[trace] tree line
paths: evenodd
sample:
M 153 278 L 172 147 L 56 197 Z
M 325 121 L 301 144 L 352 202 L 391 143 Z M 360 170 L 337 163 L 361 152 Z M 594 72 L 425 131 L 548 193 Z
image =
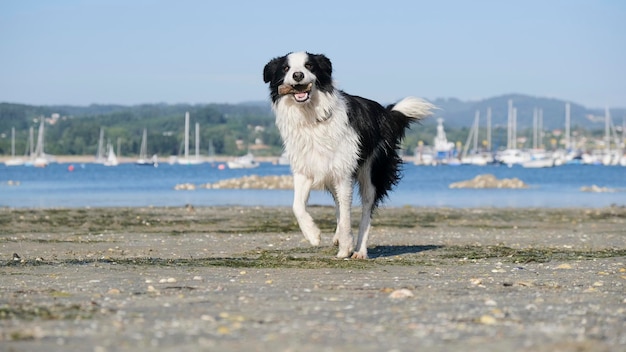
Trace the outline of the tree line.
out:
M 257 156 L 276 156 L 282 153 L 282 141 L 274 122 L 274 116 L 267 102 L 234 104 L 149 104 L 133 106 L 103 105 L 91 105 L 86 107 L 66 106 L 35 106 L 19 104 L 0 103 L 0 155 L 9 155 L 11 151 L 11 128 L 16 128 L 15 147 L 17 155 L 23 155 L 26 149 L 31 126 L 36 132 L 41 118 L 45 119 L 45 152 L 54 155 L 96 155 L 101 128 L 104 132 L 105 139 L 116 147 L 119 143 L 121 156 L 133 156 L 139 154 L 142 132 L 145 127 L 148 132 L 148 153 L 164 157 L 180 154 L 184 137 L 184 112 L 190 112 L 190 149 L 194 150 L 195 140 L 194 124 L 199 123 L 201 154 L 208 154 L 210 144 L 216 155 L 243 155 L 252 147 Z M 402 145 L 405 154 L 411 155 L 419 144 L 432 145 L 436 130 L 436 119 L 432 118 L 414 125 L 407 133 Z M 470 127 L 445 126 L 448 140 L 457 144 L 466 140 Z M 493 127 L 492 136 L 492 150 L 506 145 L 506 126 Z M 547 132 L 542 143 L 548 148 L 561 141 L 559 136 Z M 578 127 L 575 132 L 593 137 L 602 136 L 602 130 L 587 131 Z M 519 136 L 531 138 L 533 129 L 527 128 L 519 130 Z M 484 126 L 479 133 L 481 141 L 487 135 Z

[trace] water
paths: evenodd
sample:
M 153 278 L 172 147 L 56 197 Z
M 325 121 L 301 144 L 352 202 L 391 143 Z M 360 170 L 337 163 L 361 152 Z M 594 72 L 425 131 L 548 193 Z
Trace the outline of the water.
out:
M 248 206 L 291 206 L 292 190 L 227 190 L 197 189 L 193 191 L 176 191 L 172 188 L 177 184 L 186 183 L 200 184 L 247 175 L 283 175 L 289 173 L 289 167 L 263 164 L 258 168 L 246 170 L 219 170 L 212 164 L 189 166 L 162 164 L 157 168 L 125 164 L 115 167 L 107 167 L 95 164 L 74 164 L 74 171 L 68 171 L 69 164 L 52 164 L 46 168 L 0 166 L 0 206 L 15 208 L 93 207 L 182 206 L 188 204 L 203 206 L 243 205 Z M 398 207 L 407 205 L 421 207 L 588 207 L 595 208 L 613 205 L 626 206 L 626 168 L 582 165 L 569 165 L 553 168 L 539 169 L 499 166 L 448 166 L 430 167 L 407 164 L 404 169 L 404 178 L 383 205 L 390 207 Z M 450 183 L 467 180 L 484 173 L 494 174 L 498 179 L 516 177 L 530 185 L 531 189 L 448 189 Z M 309 204 L 324 205 L 333 205 L 331 197 L 324 192 L 318 191 L 312 194 Z M 593 185 L 619 190 L 612 193 L 598 193 L 582 192 L 579 188 Z M 20 182 L 19 186 L 9 186 L 8 180 Z

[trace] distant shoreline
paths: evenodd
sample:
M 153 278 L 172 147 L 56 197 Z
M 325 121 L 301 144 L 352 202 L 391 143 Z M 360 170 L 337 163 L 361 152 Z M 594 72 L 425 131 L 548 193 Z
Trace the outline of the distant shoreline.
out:
M 71 163 L 82 164 L 95 163 L 95 156 L 89 155 L 60 155 L 56 156 L 52 156 L 57 163 Z M 235 159 L 238 156 L 214 156 L 212 161 L 208 161 L 208 157 L 205 156 L 200 158 L 207 163 L 209 162 L 222 163 Z M 258 162 L 269 163 L 277 163 L 279 159 L 279 156 L 255 156 L 255 158 Z M 117 157 L 119 164 L 131 163 L 135 163 L 138 157 L 118 157 Z M 169 159 L 169 155 L 168 157 L 159 157 L 159 163 L 168 163 Z M 0 156 L 0 163 L 3 163 L 11 158 L 10 156 Z M 404 162 L 413 162 L 413 156 L 408 157 L 404 156 Z M 27 159 L 22 156 L 16 156 L 25 160 Z
M 91 155 L 56 155 L 52 156 L 57 163 L 75 163 L 80 164 L 95 163 L 96 161 L 95 157 Z M 273 163 L 278 161 L 279 157 L 277 156 L 270 156 L 266 157 L 262 156 L 255 156 L 255 159 L 260 162 L 268 162 Z M 214 156 L 212 162 L 223 163 L 236 158 L 238 156 Z M 117 157 L 119 164 L 129 163 L 133 163 L 137 161 L 138 157 L 118 157 Z M 169 159 L 169 157 L 159 157 L 159 163 L 168 163 Z M 0 164 L 12 158 L 9 156 L 0 156 Z M 208 163 L 209 162 L 208 157 L 201 157 L 201 159 Z M 26 160 L 28 159 L 22 156 L 18 156 L 16 157 Z

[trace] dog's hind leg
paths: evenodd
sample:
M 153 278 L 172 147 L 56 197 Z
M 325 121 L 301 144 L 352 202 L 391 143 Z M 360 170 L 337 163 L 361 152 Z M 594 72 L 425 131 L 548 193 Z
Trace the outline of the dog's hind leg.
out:
M 339 222 L 339 217 L 340 215 L 337 197 L 335 190 L 333 187 L 326 187 L 327 190 L 331 195 L 336 206 L 335 207 L 335 213 L 336 223 L 338 226 Z M 339 228 L 340 227 L 336 226 L 334 237 L 333 236 L 332 242 L 334 246 L 338 246 L 339 244 L 339 237 L 340 233 Z
M 353 238 L 351 230 L 351 211 L 353 184 L 351 179 L 339 180 L 334 186 L 334 196 L 338 214 L 337 228 L 332 242 L 337 242 L 339 249 L 337 255 L 338 258 L 345 258 L 350 256 L 353 250 Z
M 300 228 L 305 238 L 314 246 L 319 245 L 321 232 L 306 209 L 307 204 L 312 186 L 313 180 L 299 173 L 294 173 L 294 196 L 292 209 L 297 220 Z
M 367 248 L 367 243 L 369 234 L 371 227 L 371 219 L 376 197 L 376 190 L 369 177 L 362 177 L 360 181 L 360 191 L 362 206 L 362 212 L 355 252 L 351 255 L 353 259 L 368 259 Z

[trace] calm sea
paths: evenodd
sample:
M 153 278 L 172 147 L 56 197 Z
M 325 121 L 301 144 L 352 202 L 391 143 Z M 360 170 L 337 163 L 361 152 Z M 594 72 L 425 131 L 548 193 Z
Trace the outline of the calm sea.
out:
M 46 168 L 0 166 L 0 206 L 15 208 L 169 206 L 183 206 L 187 204 L 202 206 L 244 205 L 249 206 L 290 206 L 293 192 L 284 190 L 224 190 L 198 189 L 191 191 L 177 191 L 173 189 L 176 184 L 187 183 L 199 184 L 248 175 L 280 175 L 289 174 L 289 167 L 263 164 L 257 169 L 240 170 L 219 170 L 216 165 L 207 164 L 188 166 L 160 164 L 158 168 L 128 164 L 110 167 L 94 164 L 73 164 L 74 170 L 68 171 L 69 164 L 52 164 Z M 571 165 L 542 169 L 527 169 L 520 167 L 492 166 L 417 166 L 405 164 L 403 179 L 384 204 L 389 207 L 411 206 L 428 207 L 586 207 L 596 208 L 613 205 L 626 206 L 626 168 L 617 166 L 612 167 L 580 165 Z M 518 178 L 530 185 L 530 189 L 480 189 L 448 189 L 451 183 L 470 179 L 478 175 L 491 173 L 498 178 Z M 327 193 L 319 191 L 312 194 L 310 204 L 332 205 L 332 199 Z M 610 193 L 598 193 L 582 192 L 580 188 L 593 185 L 615 189 Z M 10 185 L 8 181 L 19 182 L 19 185 Z

